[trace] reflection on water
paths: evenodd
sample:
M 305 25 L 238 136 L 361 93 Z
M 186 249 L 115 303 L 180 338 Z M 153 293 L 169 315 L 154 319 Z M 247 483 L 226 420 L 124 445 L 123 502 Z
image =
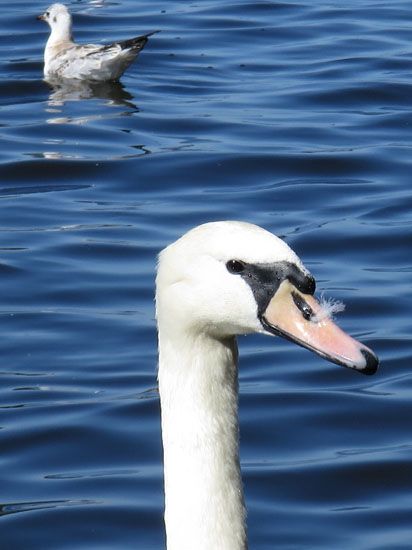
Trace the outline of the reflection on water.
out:
M 97 502 L 95 501 L 83 499 L 78 501 L 72 500 L 41 501 L 37 502 L 22 502 L 14 503 L 0 504 L 0 517 L 3 516 L 13 514 L 38 510 L 53 509 L 69 506 L 81 506 L 93 504 L 97 504 Z
M 59 107 L 68 101 L 74 101 L 86 99 L 108 99 L 107 105 L 123 105 L 133 109 L 137 109 L 136 105 L 132 102 L 133 96 L 125 90 L 122 84 L 118 82 L 93 82 L 81 80 L 55 79 L 47 79 L 46 81 L 51 89 L 48 102 L 50 107 Z

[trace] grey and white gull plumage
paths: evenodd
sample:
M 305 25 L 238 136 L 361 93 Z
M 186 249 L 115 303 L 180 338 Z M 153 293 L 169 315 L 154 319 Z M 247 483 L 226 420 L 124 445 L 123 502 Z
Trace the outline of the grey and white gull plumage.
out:
M 50 26 L 51 32 L 45 47 L 44 56 L 44 75 L 46 79 L 54 78 L 77 79 L 96 81 L 117 81 L 143 48 L 153 32 L 139 37 L 104 45 L 89 44 L 85 45 L 76 44 L 72 37 L 72 18 L 66 6 L 55 2 L 44 13 L 37 18 L 44 21 Z

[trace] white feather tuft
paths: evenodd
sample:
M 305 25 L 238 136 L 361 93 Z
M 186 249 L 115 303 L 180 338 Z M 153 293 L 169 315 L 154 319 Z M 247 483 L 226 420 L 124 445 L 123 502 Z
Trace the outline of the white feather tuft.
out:
M 337 313 L 339 313 L 345 310 L 345 306 L 343 302 L 332 298 L 326 298 L 322 295 L 319 300 L 320 308 L 318 312 L 313 316 L 311 320 L 315 322 L 320 322 L 326 319 L 331 319 Z

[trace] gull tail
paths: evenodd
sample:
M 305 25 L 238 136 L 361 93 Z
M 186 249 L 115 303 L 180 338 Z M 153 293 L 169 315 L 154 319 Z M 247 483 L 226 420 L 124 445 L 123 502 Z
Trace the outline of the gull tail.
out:
M 129 49 L 135 53 L 139 53 L 143 49 L 147 42 L 149 37 L 161 31 L 157 30 L 141 36 L 129 39 L 123 41 L 119 41 L 117 44 L 121 47 L 122 50 Z

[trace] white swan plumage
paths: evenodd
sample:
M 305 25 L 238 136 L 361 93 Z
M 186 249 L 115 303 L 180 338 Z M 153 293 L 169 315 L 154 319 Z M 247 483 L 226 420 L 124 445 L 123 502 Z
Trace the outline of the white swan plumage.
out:
M 328 315 L 320 315 L 321 307 L 314 297 L 315 281 L 298 257 L 285 242 L 260 227 L 244 222 L 225 221 L 208 223 L 194 228 L 160 253 L 156 283 L 156 309 L 159 345 L 159 386 L 164 457 L 165 495 L 165 524 L 168 550 L 243 550 L 247 548 L 246 517 L 240 469 L 238 441 L 238 384 L 236 335 L 258 333 L 284 336 L 336 363 L 370 374 L 376 372 L 378 360 L 371 350 L 347 335 L 336 326 Z

